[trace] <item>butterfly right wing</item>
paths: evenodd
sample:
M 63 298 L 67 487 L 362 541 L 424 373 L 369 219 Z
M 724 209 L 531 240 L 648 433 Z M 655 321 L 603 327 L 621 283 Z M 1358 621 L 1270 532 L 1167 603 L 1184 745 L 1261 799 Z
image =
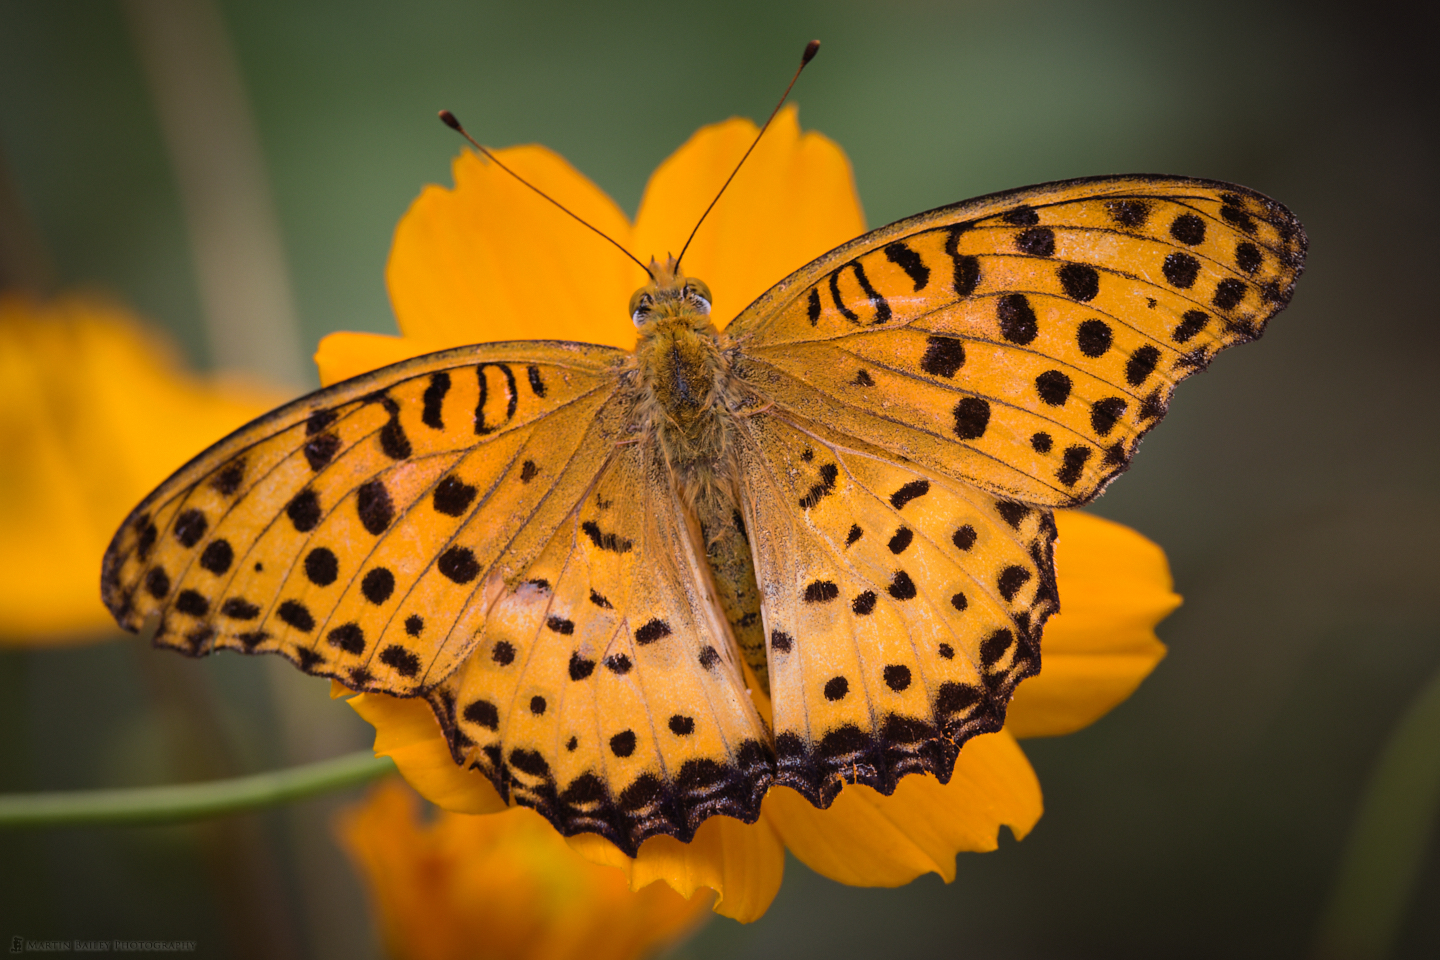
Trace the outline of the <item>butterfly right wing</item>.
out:
M 540 811 L 564 834 L 599 833 L 633 856 L 644 838 L 661 832 L 688 842 L 703 819 L 720 814 L 753 823 L 774 771 L 768 735 L 747 692 L 741 660 L 715 604 L 705 564 L 653 440 L 618 446 L 592 488 L 523 573 L 523 582 L 495 597 L 478 629 L 476 647 L 457 672 L 428 694 L 458 762 L 484 771 L 507 799 Z
M 922 213 L 862 236 L 796 271 L 745 309 L 725 331 L 736 353 L 735 373 L 755 390 L 755 403 L 818 422 L 1006 498 L 1051 506 L 1089 503 L 1129 463 L 1143 435 L 1163 418 L 1176 385 L 1230 346 L 1258 338 L 1269 320 L 1287 304 L 1303 265 L 1307 239 L 1296 217 L 1275 201 L 1237 185 L 1178 177 L 1139 175 L 1072 180 L 1009 191 Z
M 396 364 L 310 394 L 251 423 L 199 455 L 148 496 L 118 530 L 104 561 L 101 595 L 119 623 L 132 631 L 158 613 L 156 643 L 198 656 L 220 646 L 247 653 L 278 652 L 311 674 L 336 678 L 352 688 L 413 696 L 451 674 L 468 653 L 486 604 L 540 549 L 585 492 L 628 427 L 627 404 L 618 396 L 624 351 L 581 344 L 525 342 L 462 347 Z

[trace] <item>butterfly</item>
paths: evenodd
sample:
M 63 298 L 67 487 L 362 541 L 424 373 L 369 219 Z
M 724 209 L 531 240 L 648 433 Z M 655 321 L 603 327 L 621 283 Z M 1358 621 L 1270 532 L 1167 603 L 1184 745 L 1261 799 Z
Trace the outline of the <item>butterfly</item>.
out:
M 1242 186 L 1169 176 L 1118 176 L 1049 183 L 945 206 L 864 234 L 785 277 L 719 331 L 709 318 L 710 290 L 673 261 L 651 263 L 652 282 L 632 297 L 636 350 L 554 341 L 485 343 L 422 356 L 322 389 L 260 418 L 200 454 L 146 498 L 119 529 L 103 561 L 102 596 L 119 623 L 132 631 L 156 618 L 155 643 L 197 656 L 218 648 L 277 655 L 353 689 L 428 700 L 459 764 L 483 771 L 508 801 L 537 809 L 564 834 L 598 832 L 632 855 L 649 835 L 689 838 L 710 815 L 753 822 L 770 785 L 789 786 L 824 808 L 847 782 L 889 793 L 911 772 L 947 779 L 965 740 L 1000 728 L 1015 685 L 1040 670 L 1042 627 L 1056 609 L 1053 508 L 1087 504 L 1128 465 L 1142 436 L 1164 417 L 1176 383 L 1204 368 L 1222 348 L 1255 339 L 1293 294 L 1308 243 L 1300 223 L 1280 204 Z

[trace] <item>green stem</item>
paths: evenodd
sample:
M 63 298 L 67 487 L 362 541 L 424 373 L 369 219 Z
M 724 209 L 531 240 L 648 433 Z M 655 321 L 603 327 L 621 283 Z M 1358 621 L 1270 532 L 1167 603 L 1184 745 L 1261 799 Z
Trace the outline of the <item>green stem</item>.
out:
M 377 758 L 368 750 L 297 767 L 219 781 L 142 788 L 0 795 L 0 828 L 41 827 L 111 824 L 159 824 L 214 817 L 297 800 L 310 796 L 365 783 L 396 770 L 389 758 Z

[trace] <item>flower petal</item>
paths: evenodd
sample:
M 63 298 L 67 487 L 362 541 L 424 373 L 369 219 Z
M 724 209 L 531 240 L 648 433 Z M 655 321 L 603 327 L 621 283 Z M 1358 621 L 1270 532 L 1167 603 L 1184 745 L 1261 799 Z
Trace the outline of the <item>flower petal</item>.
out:
M 960 751 L 950 782 L 943 784 L 930 775 L 910 775 L 901 780 L 892 796 L 886 797 L 863 785 L 846 785 L 828 810 L 818 810 L 797 792 L 781 787 L 770 789 L 763 810 L 790 851 L 811 869 L 838 882 L 858 886 L 894 887 L 902 885 L 927 872 L 937 873 L 948 883 L 954 879 L 956 853 L 996 849 L 1000 824 L 1008 825 L 1017 839 L 1024 839 L 1044 810 L 1037 777 L 1014 738 L 1003 731 L 970 739 Z
M 414 357 L 443 350 L 453 345 L 435 341 L 428 341 L 413 337 L 398 337 L 375 334 L 351 332 L 337 332 L 322 338 L 314 356 L 322 385 L 327 387 L 344 380 Z
M 605 241 L 480 155 L 467 150 L 453 161 L 454 189 L 428 186 L 401 219 L 396 232 L 386 273 L 392 304 L 403 334 L 444 346 L 504 340 L 543 339 L 576 340 L 633 349 L 636 334 L 626 311 L 630 295 L 647 281 L 644 271 Z M 623 212 L 606 194 L 554 152 L 537 145 L 494 151 L 501 161 L 621 245 L 630 247 L 631 227 Z
M 1020 683 L 1008 709 L 1006 729 L 1018 737 L 1054 736 L 1084 728 L 1127 698 L 1167 653 L 1153 628 L 1183 601 L 1172 589 L 1173 583 L 1164 553 L 1157 545 L 1127 527 L 1086 513 L 1062 510 L 1055 513 L 1059 535 L 1056 546 L 1057 579 L 1062 612 L 1049 620 L 1043 632 L 1041 673 Z
M 344 812 L 337 823 L 341 840 L 367 882 L 390 955 L 407 960 L 461 960 L 479 955 L 527 960 L 633 960 L 672 942 L 696 925 L 708 904 L 707 896 L 687 901 L 662 885 L 632 894 L 621 872 L 596 865 L 573 853 L 540 816 L 523 808 L 488 816 L 439 815 L 426 825 L 419 821 L 414 794 L 392 779 L 373 788 L 365 802 Z
M 791 105 L 782 110 L 697 234 L 682 263 L 685 274 L 706 281 L 713 293 L 716 324 L 722 327 L 749 303 L 805 263 L 865 231 L 865 223 L 848 158 L 836 143 L 818 133 L 800 133 L 797 107 Z M 678 255 L 693 227 L 755 137 L 758 127 L 750 120 L 736 118 L 702 128 L 664 162 L 651 177 L 640 206 L 635 229 L 636 252 L 640 257 Z
M 618 868 L 627 874 L 631 889 L 637 891 L 660 880 L 688 899 L 700 888 L 707 887 L 719 894 L 714 907 L 715 912 L 747 924 L 763 915 L 778 892 L 783 878 L 784 848 L 764 817 L 749 826 L 730 817 L 714 816 L 702 823 L 689 845 L 668 836 L 654 836 L 642 843 L 637 858 L 630 858 L 602 836 L 587 833 L 568 838 L 571 847 L 591 861 Z
M 46 643 L 85 641 L 113 635 L 114 621 L 101 603 L 96 579 L 102 556 L 116 528 L 146 493 L 200 450 L 286 398 L 281 390 L 234 380 L 203 380 L 185 370 L 171 345 L 124 309 L 92 299 L 69 297 L 42 304 L 14 296 L 0 298 L 0 476 L 0 636 L 5 642 Z
M 377 693 L 362 693 L 345 701 L 377 730 L 374 751 L 377 756 L 389 756 L 412 787 L 427 799 L 444 809 L 460 813 L 481 814 L 505 811 L 507 807 L 484 774 L 458 766 L 453 759 L 432 708 L 425 700 L 418 698 L 399 698 Z

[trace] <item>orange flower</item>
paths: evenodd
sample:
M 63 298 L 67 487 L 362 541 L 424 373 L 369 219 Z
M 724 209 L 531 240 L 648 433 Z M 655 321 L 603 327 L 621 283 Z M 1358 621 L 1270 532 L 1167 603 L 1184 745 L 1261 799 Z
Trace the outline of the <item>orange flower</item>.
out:
M 1010 707 L 1007 729 L 966 742 L 948 785 L 928 776 L 907 776 L 889 798 L 863 786 L 846 786 L 828 810 L 818 810 L 788 788 L 772 788 L 755 825 L 713 816 L 687 845 L 666 836 L 650 837 L 633 859 L 596 834 L 568 838 L 571 846 L 592 860 L 621 868 L 636 891 L 661 880 L 688 898 L 702 886 L 719 893 L 715 911 L 746 922 L 762 915 L 780 887 L 786 848 L 819 873 L 855 885 L 895 886 L 930 871 L 952 880 L 957 851 L 994 849 L 1002 823 L 1019 839 L 1028 833 L 1043 812 L 1039 784 L 1015 737 L 1064 734 L 1086 726 L 1128 696 L 1165 653 L 1152 628 L 1177 605 L 1163 552 L 1131 530 L 1084 513 L 1058 513 L 1057 576 L 1065 611 L 1045 627 L 1043 673 L 1023 683 Z M 602 241 L 478 156 L 467 152 L 454 161 L 455 189 L 428 187 L 398 225 L 387 274 L 402 337 L 339 333 L 322 340 L 316 359 L 326 384 L 432 350 L 485 340 L 558 338 L 633 347 L 636 332 L 623 307 L 646 275 Z M 686 254 L 687 274 L 706 280 L 714 294 L 713 316 L 722 326 L 772 283 L 865 228 L 848 161 L 833 141 L 800 130 L 794 108 L 782 111 Z M 695 221 L 757 132 L 749 121 L 733 120 L 702 129 L 653 175 L 633 226 L 611 199 L 552 152 L 533 145 L 501 151 L 502 160 L 642 258 L 678 252 Z M 469 813 L 497 812 L 505 807 L 483 774 L 456 766 L 430 708 L 423 702 L 365 693 L 348 702 L 377 728 L 376 753 L 391 756 L 412 786 L 443 808 Z
M 0 483 L 0 643 L 60 643 L 98 639 L 113 629 L 113 620 L 100 601 L 95 574 L 112 533 L 136 501 L 199 450 L 286 399 L 279 392 L 236 382 L 205 382 L 183 370 L 172 346 L 123 309 L 92 298 L 68 297 L 44 304 L 16 296 L 0 297 Z
M 522 807 L 484 818 L 443 812 L 428 826 L 418 822 L 416 795 L 392 779 L 377 786 L 365 802 L 344 812 L 339 822 L 340 839 L 367 882 L 389 953 L 400 960 L 467 960 L 478 957 L 512 960 L 625 960 L 646 955 L 680 938 L 702 920 L 708 897 L 687 900 L 662 885 L 631 893 L 622 874 L 591 863 L 571 850 L 540 815 Z

